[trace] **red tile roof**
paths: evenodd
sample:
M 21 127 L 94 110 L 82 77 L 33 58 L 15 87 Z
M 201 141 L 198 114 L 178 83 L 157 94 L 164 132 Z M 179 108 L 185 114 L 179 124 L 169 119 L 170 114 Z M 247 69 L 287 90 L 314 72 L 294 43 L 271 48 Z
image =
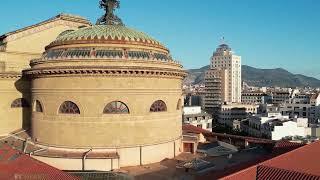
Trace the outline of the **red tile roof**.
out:
M 6 145 L 0 145 L 0 179 L 4 179 L 8 180 L 13 179 L 34 179 L 57 180 L 55 179 L 64 180 L 69 180 L 80 179 L 57 169 L 37 160 L 30 157 L 26 155 L 19 151 L 15 150 L 10 147 Z
M 183 125 L 182 128 L 183 131 L 185 132 L 198 134 L 202 133 L 203 134 L 208 134 L 213 133 L 209 131 L 192 125 Z
M 306 144 L 292 142 L 285 140 L 281 140 L 277 142 L 274 147 L 272 152 L 274 153 L 281 154 L 288 152 L 301 147 L 305 145 Z
M 225 179 L 235 179 L 231 176 L 237 174 L 238 177 L 242 177 L 242 179 L 249 180 L 251 179 L 254 180 L 257 173 L 257 165 L 263 162 L 273 158 L 280 155 L 288 152 L 298 148 L 304 146 L 304 144 L 288 142 L 289 141 L 278 141 L 272 150 L 272 153 L 253 160 L 245 163 L 240 164 L 235 166 L 229 167 L 226 169 L 222 171 L 212 172 L 206 175 L 202 176 L 196 179 L 216 179 L 220 178 L 225 177 Z
M 295 179 L 300 180 L 319 180 L 320 178 L 319 176 L 309 174 L 305 173 L 301 173 L 299 172 L 293 171 L 277 168 L 270 167 L 261 165 L 257 167 L 256 179 L 262 179 L 275 180 L 279 179 L 284 180 L 291 180 Z
M 296 171 L 306 173 L 312 174 L 320 176 L 320 158 L 319 154 L 320 150 L 320 141 L 317 141 L 317 142 L 307 145 L 290 152 L 277 157 L 263 163 L 265 165 L 271 167 L 279 168 Z
M 265 177 L 270 177 L 266 179 L 286 179 L 284 177 L 290 177 L 290 179 L 320 179 L 320 158 L 319 154 L 320 150 L 320 141 L 304 146 L 266 161 L 231 175 L 227 176 L 221 179 L 229 180 L 248 179 L 248 180 L 252 179 L 256 179 L 256 177 L 261 176 L 261 179 L 265 179 Z

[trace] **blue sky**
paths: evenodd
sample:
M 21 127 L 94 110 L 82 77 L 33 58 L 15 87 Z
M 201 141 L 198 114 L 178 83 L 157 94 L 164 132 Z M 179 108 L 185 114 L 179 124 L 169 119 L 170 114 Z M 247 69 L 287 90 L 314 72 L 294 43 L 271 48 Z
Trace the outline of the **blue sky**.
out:
M 261 68 L 273 68 L 280 67 L 295 73 L 303 74 L 320 78 L 320 59 L 316 56 L 320 51 L 320 0 L 315 0 L 121 0 L 121 9 L 116 12 L 122 19 L 126 25 L 147 33 L 167 45 L 174 57 L 182 62 L 185 68 L 198 68 L 209 64 L 210 56 L 221 41 L 223 35 L 227 42 L 237 54 L 242 56 L 243 64 Z M 1 0 L 0 29 L 1 34 L 45 20 L 62 12 L 84 16 L 93 22 L 104 13 L 98 7 L 98 0 L 27 0 L 21 1 Z

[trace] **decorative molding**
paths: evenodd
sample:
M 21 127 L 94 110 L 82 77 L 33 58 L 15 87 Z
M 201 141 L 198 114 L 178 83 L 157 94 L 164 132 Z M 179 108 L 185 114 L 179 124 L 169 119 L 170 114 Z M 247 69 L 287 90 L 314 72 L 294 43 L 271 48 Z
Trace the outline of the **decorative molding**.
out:
M 46 47 L 46 50 L 59 46 L 71 45 L 84 44 L 116 44 L 129 45 L 133 45 L 137 46 L 139 45 L 157 48 L 161 49 L 165 51 L 169 51 L 169 50 L 160 44 L 157 44 L 152 41 L 144 41 L 141 39 L 123 39 L 125 38 L 119 39 L 118 38 L 112 39 L 110 36 L 106 38 L 105 37 L 101 37 L 100 39 L 97 37 L 90 38 L 92 37 L 77 39 L 79 40 L 65 40 L 55 41 L 50 44 Z
M 0 79 L 18 79 L 22 77 L 22 74 L 21 73 L 9 72 L 2 72 L 4 73 L 0 73 Z
M 11 32 L 4 35 L 1 37 L 4 37 L 4 42 L 7 42 L 16 40 L 33 34 L 38 33 L 45 30 L 50 29 L 57 26 L 62 25 L 69 26 L 67 27 L 73 28 L 77 28 L 82 25 L 90 25 L 90 23 L 88 21 L 86 22 L 82 20 L 75 20 L 78 18 L 70 18 L 71 16 L 68 18 L 67 15 L 58 15 L 56 17 L 40 23 L 30 26 Z
M 109 67 L 105 68 L 93 67 L 87 66 L 89 67 L 67 67 L 47 68 L 24 70 L 23 74 L 33 78 L 37 78 L 51 76 L 59 76 L 59 77 L 63 76 L 67 77 L 74 76 L 81 76 L 85 75 L 90 76 L 120 76 L 141 77 L 168 77 L 182 79 L 188 74 L 183 70 L 176 70 L 161 68 L 147 68 L 127 67 L 129 68 L 121 67 L 123 68 L 117 67 Z
M 107 58 L 103 57 L 99 58 L 93 57 L 85 57 L 81 58 L 75 57 L 74 58 L 68 57 L 60 57 L 62 58 L 53 59 L 51 58 L 47 60 L 53 60 L 51 61 L 46 61 L 46 59 L 35 59 L 30 61 L 30 66 L 33 67 L 40 64 L 51 63 L 53 64 L 58 63 L 79 63 L 88 62 L 92 63 L 92 61 L 99 61 L 107 63 L 110 62 L 133 62 L 137 64 L 141 63 L 145 64 L 146 62 L 152 64 L 165 65 L 169 65 L 180 68 L 184 68 L 183 67 L 180 63 L 180 62 L 172 60 L 167 61 L 157 60 L 148 59 L 140 58 L 131 58 L 127 59 L 123 58 Z M 102 66 L 100 66 L 96 68 L 100 68 Z M 73 67 L 77 67 L 79 66 L 75 66 Z M 129 68 L 131 67 L 126 67 Z
M 68 88 L 58 89 L 46 89 L 32 88 L 31 90 L 33 94 L 42 95 L 50 95 L 53 93 L 64 93 L 62 94 L 69 93 L 73 93 L 78 94 L 76 93 L 85 94 L 93 94 L 91 93 L 100 94 L 106 94 L 106 92 L 109 94 L 117 94 L 122 93 L 128 95 L 138 95 L 136 94 L 143 95 L 156 95 L 154 94 L 161 95 L 173 95 L 180 94 L 183 92 L 179 89 L 180 90 L 169 89 L 165 89 L 160 91 L 156 89 L 150 90 L 151 89 L 146 90 L 137 88 L 136 90 L 135 88 L 129 89 L 118 89 L 120 88 L 114 89 L 95 89 L 97 90 L 91 89 L 72 89 Z
M 3 52 L 7 54 L 18 55 L 25 55 L 38 56 L 38 57 L 42 55 L 42 53 L 35 53 L 25 52 L 11 51 L 5 51 Z
M 46 60 L 50 60 L 73 59 L 89 59 L 87 58 L 93 59 L 91 58 L 100 59 L 129 59 L 129 60 L 133 59 L 138 60 L 142 59 L 147 60 L 158 60 L 162 61 L 175 62 L 172 58 L 170 54 L 152 50 L 138 49 L 117 48 L 117 49 L 113 48 L 89 47 L 85 47 L 81 48 L 66 48 L 68 49 L 63 48 L 51 50 L 47 50 L 47 51 L 42 57 L 42 59 Z M 105 55 L 101 55 L 102 52 Z M 117 55 L 112 55 L 112 54 L 116 54 Z

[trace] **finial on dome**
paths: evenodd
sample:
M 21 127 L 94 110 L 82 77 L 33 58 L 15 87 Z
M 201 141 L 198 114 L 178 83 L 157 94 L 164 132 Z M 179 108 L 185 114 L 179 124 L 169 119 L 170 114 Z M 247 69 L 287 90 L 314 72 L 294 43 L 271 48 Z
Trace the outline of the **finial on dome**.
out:
M 104 9 L 106 13 L 99 19 L 98 20 L 96 24 L 99 25 L 124 25 L 121 19 L 114 14 L 114 12 L 116 8 L 120 8 L 120 0 L 101 0 L 100 3 L 100 8 Z

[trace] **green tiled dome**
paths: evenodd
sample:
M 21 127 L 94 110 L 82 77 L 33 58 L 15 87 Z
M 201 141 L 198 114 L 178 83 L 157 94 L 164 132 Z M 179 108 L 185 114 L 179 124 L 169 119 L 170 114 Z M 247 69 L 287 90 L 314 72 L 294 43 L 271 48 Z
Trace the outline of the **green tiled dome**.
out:
M 97 38 L 99 39 L 103 38 L 106 39 L 110 38 L 114 40 L 117 38 L 118 39 L 124 39 L 127 41 L 140 41 L 154 44 L 163 45 L 151 37 L 144 33 L 128 28 L 124 26 L 114 25 L 95 25 L 93 26 L 87 27 L 79 29 L 79 30 L 67 32 L 60 34 L 57 38 L 55 42 L 62 41 L 74 40 L 89 39 Z

